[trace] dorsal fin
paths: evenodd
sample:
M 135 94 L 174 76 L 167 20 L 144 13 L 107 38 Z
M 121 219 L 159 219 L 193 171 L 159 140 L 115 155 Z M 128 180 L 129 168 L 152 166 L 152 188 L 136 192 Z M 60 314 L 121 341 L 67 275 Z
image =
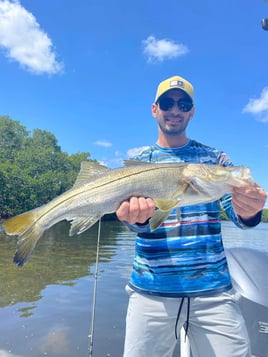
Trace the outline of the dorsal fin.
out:
M 100 163 L 93 161 L 82 161 L 81 164 L 80 171 L 73 187 L 76 188 L 81 186 L 100 177 L 105 173 L 106 173 L 111 170 L 105 166 L 100 164 Z

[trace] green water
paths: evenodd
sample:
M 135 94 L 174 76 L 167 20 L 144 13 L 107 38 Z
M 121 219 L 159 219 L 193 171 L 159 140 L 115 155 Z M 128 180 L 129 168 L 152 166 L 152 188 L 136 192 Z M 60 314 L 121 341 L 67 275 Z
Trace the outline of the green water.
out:
M 97 226 L 81 235 L 72 238 L 68 236 L 69 225 L 65 223 L 60 223 L 48 232 L 38 245 L 28 263 L 22 268 L 18 268 L 13 264 L 12 259 L 16 245 L 16 239 L 6 237 L 3 233 L 0 237 L 0 282 L 1 286 L 0 303 L 0 357 L 9 356 L 33 357 L 46 356 L 87 356 L 88 350 L 88 335 L 90 331 L 91 321 L 92 298 L 95 268 L 97 233 Z M 133 242 L 129 237 L 129 232 L 118 222 L 102 222 L 97 296 L 96 315 L 94 334 L 94 356 L 120 356 L 123 347 L 122 343 L 124 324 L 124 317 L 127 305 L 127 297 L 124 291 L 131 265 L 131 255 L 133 251 Z M 12 355 L 7 352 L 11 351 Z
M 47 232 L 38 245 L 29 261 L 23 268 L 19 268 L 13 264 L 12 259 L 16 245 L 16 238 L 9 238 L 0 232 L 0 357 L 38 357 L 42 356 L 59 357 L 87 357 L 91 323 L 97 235 L 97 225 L 80 236 L 68 237 L 69 224 L 62 222 Z M 118 357 L 122 356 L 124 335 L 124 323 L 128 299 L 124 289 L 130 274 L 134 249 L 134 241 L 135 235 L 131 233 L 119 222 L 102 222 L 101 237 L 99 271 L 97 282 L 97 299 L 93 349 L 95 357 L 102 357 L 109 356 Z M 224 223 L 223 228 L 226 246 L 250 246 L 262 250 L 268 250 L 268 225 L 262 224 L 256 229 L 248 231 L 242 231 L 236 228 L 230 223 Z

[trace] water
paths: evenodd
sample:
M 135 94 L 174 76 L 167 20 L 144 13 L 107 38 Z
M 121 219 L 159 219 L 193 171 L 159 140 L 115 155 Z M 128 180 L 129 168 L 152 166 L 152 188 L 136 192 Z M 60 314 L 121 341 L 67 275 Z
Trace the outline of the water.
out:
M 97 226 L 79 236 L 73 237 L 68 236 L 69 224 L 62 222 L 47 232 L 45 237 L 41 240 L 29 262 L 22 269 L 18 268 L 11 262 L 16 246 L 16 239 L 7 237 L 0 232 L 0 281 L 1 285 L 0 302 L 0 357 L 38 357 L 42 356 L 57 357 L 88 357 L 89 337 L 91 322 L 97 235 Z M 131 233 L 119 222 L 102 222 L 97 297 L 93 352 L 94 357 L 102 357 L 109 356 L 118 357 L 122 356 L 124 336 L 124 325 L 128 299 L 124 289 L 130 273 L 134 251 L 134 242 L 135 234 Z M 268 225 L 263 223 L 251 230 L 242 231 L 233 226 L 230 222 L 223 222 L 224 243 L 227 247 L 242 246 L 268 251 Z

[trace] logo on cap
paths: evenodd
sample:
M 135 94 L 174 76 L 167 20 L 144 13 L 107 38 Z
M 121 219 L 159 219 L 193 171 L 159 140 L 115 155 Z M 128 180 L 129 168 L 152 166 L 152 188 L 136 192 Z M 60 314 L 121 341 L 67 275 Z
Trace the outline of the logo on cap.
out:
M 174 80 L 170 81 L 170 87 L 184 87 L 184 82 L 179 80 Z

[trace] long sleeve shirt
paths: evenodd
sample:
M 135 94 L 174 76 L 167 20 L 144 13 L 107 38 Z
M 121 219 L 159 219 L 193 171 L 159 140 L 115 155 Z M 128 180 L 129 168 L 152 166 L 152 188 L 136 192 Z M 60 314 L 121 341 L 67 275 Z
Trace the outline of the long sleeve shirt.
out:
M 224 250 L 222 239 L 220 216 L 220 209 L 223 208 L 228 216 L 239 228 L 246 229 L 259 223 L 260 216 L 253 222 L 245 223 L 235 213 L 232 206 L 232 194 L 226 194 L 218 201 L 190 206 L 180 207 L 180 215 L 175 208 L 160 227 L 151 232 L 148 224 L 138 225 L 140 224 L 128 225 L 133 231 L 137 232 L 135 254 L 132 272 L 129 283 L 130 287 L 139 292 L 145 294 L 169 297 L 186 297 L 209 295 L 214 295 L 230 289 L 232 285 Z M 151 162 L 191 162 L 227 166 L 233 165 L 230 158 L 223 152 L 191 140 L 185 146 L 177 148 L 162 148 L 156 144 L 150 147 L 134 158 L 136 160 Z

